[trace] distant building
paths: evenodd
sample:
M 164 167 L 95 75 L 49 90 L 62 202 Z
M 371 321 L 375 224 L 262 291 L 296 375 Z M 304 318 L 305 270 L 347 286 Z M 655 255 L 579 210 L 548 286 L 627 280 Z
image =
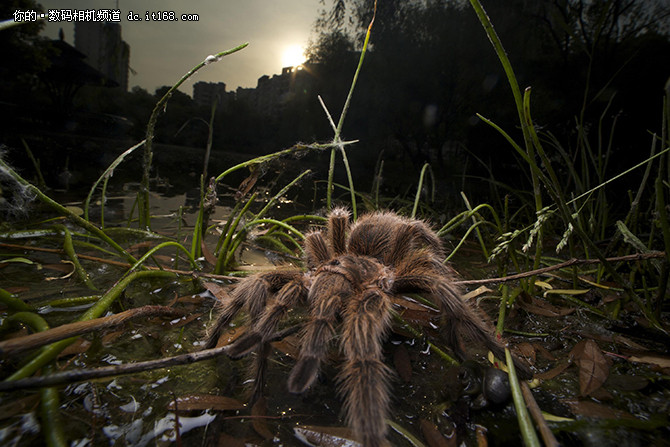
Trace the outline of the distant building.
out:
M 261 115 L 270 116 L 276 116 L 282 112 L 287 104 L 312 89 L 315 82 L 314 72 L 318 69 L 317 64 L 305 64 L 297 67 L 283 67 L 281 74 L 272 76 L 264 75 L 259 78 L 256 88 L 238 88 L 236 92 L 236 100 L 247 104 Z
M 223 104 L 226 100 L 228 96 L 226 93 L 226 84 L 222 82 L 217 83 L 200 81 L 193 85 L 193 98 L 196 104 L 200 106 L 209 106 L 216 100 L 219 105 Z
M 90 22 L 76 21 L 75 26 L 75 48 L 87 56 L 87 62 L 110 79 L 118 83 L 121 89 L 127 92 L 128 86 L 129 60 L 130 47 L 121 37 L 121 24 L 114 22 Z

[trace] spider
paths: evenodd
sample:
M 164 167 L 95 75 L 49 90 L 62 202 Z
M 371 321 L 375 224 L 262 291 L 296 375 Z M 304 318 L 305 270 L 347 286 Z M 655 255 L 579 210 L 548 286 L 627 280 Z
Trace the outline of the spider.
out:
M 209 333 L 206 348 L 213 348 L 221 334 L 238 312 L 244 307 L 250 321 L 249 331 L 227 346 L 226 353 L 234 359 L 257 351 L 251 373 L 255 376 L 251 401 L 261 397 L 270 342 L 277 338 L 277 326 L 287 311 L 300 303 L 307 304 L 310 315 L 302 330 L 299 357 L 288 378 L 288 390 L 293 393 L 303 393 L 315 382 L 322 364 L 326 359 L 329 346 L 339 330 L 338 343 L 344 359 L 337 379 L 347 423 L 364 446 L 373 447 L 384 445 L 387 431 L 386 420 L 389 406 L 391 370 L 383 361 L 383 342 L 391 324 L 392 298 L 415 292 L 430 298 L 438 304 L 443 320 L 441 330 L 447 342 L 461 360 L 465 358 L 463 337 L 482 343 L 499 358 L 504 358 L 504 347 L 477 311 L 461 298 L 460 289 L 453 283 L 456 273 L 443 263 L 445 255 L 440 239 L 424 221 L 402 217 L 392 212 L 375 212 L 362 216 L 352 225 L 347 209 L 337 208 L 330 212 L 326 231 L 315 231 L 308 234 L 304 242 L 306 272 L 296 269 L 256 274 L 245 279 L 235 288 L 230 300 L 223 304 L 217 319 Z M 520 378 L 530 378 L 531 374 L 526 364 L 515 359 Z

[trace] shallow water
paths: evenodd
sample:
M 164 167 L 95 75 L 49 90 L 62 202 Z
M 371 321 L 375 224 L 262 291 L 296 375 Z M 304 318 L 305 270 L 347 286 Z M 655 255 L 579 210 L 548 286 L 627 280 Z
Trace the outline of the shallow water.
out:
M 265 406 L 246 406 L 246 360 L 231 360 L 224 356 L 198 363 L 68 385 L 60 388 L 61 421 L 69 443 L 76 446 L 95 445 L 206 445 L 244 442 L 254 445 L 301 445 L 294 428 L 308 426 L 311 433 L 331 436 L 325 445 L 338 445 L 348 436 L 322 427 L 344 427 L 336 380 L 340 355 L 334 350 L 317 383 L 303 396 L 290 395 L 285 384 L 298 349 L 296 335 L 274 344 L 267 375 Z M 548 335 L 509 335 L 510 342 L 532 358 L 536 373 L 546 373 L 565 364 L 565 370 L 538 383 L 532 392 L 563 445 L 662 445 L 667 438 L 670 398 L 668 366 L 660 361 L 668 356 L 667 338 L 656 338 L 633 321 L 609 321 L 582 308 L 560 317 L 548 317 L 527 304 L 509 312 L 505 326 L 522 332 Z M 393 445 L 410 446 L 409 434 L 425 442 L 432 430 L 468 445 L 478 445 L 478 436 L 484 436 L 490 445 L 520 445 L 517 419 L 511 401 L 488 405 L 480 392 L 464 391 L 470 385 L 459 380 L 460 368 L 448 364 L 428 348 L 427 339 L 448 352 L 433 328 L 438 321 L 426 310 L 413 323 L 423 325 L 427 338 L 414 338 L 397 325 L 385 346 L 386 361 L 394 370 L 390 420 L 395 424 L 388 434 Z M 209 324 L 215 297 L 193 278 L 186 275 L 175 281 L 151 280 L 132 283 L 111 310 L 115 312 L 150 304 L 171 305 L 182 315 L 132 321 L 120 327 L 85 335 L 57 360 L 60 368 L 91 368 L 165 357 L 200 350 L 205 327 Z M 91 294 L 76 278 L 55 269 L 62 256 L 50 253 L 7 251 L 12 256 L 26 256 L 33 264 L 8 263 L 0 271 L 2 286 L 36 307 L 52 327 L 75 319 L 88 305 L 65 307 L 48 305 L 53 299 Z M 37 391 L 19 391 L 0 395 L 0 441 L 9 445 L 38 445 L 42 443 Z M 195 196 L 192 192 L 152 195 L 153 229 L 158 233 L 186 239 L 195 220 Z M 580 392 L 583 360 L 575 359 L 574 346 L 585 339 L 595 340 L 608 367 L 607 381 L 588 397 Z M 130 184 L 110 193 L 106 203 L 105 219 L 109 226 L 126 225 L 138 185 Z M 469 246 L 453 262 L 465 277 L 485 277 L 493 274 L 476 249 Z M 91 261 L 82 262 L 101 291 L 109 288 L 125 270 Z M 244 246 L 239 255 L 240 262 L 256 269 L 270 268 L 278 257 L 252 245 Z M 499 300 L 498 292 L 491 290 L 476 297 L 481 308 L 495 319 Z M 59 238 L 14 239 L 12 243 L 36 245 L 43 248 L 60 248 Z M 470 346 L 476 374 L 483 374 L 488 366 L 487 353 Z M 217 206 L 211 222 L 224 222 L 232 207 L 232 193 Z M 303 213 L 304 209 L 285 201 L 271 216 Z M 26 357 L 4 359 L 1 368 L 4 377 L 15 370 Z M 631 362 L 629 357 L 645 351 L 653 358 L 647 362 Z M 230 281 L 211 280 L 225 291 L 231 288 Z M 212 250 L 217 236 L 215 228 L 206 240 Z M 168 249 L 163 262 L 172 263 L 176 251 Z M 552 305 L 566 307 L 571 305 L 555 297 Z M 130 239 L 122 241 L 129 245 L 143 241 Z M 183 221 L 180 228 L 178 214 L 181 206 Z M 403 315 L 403 306 L 394 309 Z

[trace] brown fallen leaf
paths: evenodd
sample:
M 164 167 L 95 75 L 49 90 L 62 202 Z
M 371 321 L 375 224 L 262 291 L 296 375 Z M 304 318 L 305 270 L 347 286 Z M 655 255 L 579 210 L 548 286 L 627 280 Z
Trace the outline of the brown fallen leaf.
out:
M 533 343 L 533 347 L 534 347 L 538 355 L 539 355 L 547 360 L 548 360 L 552 361 L 557 359 L 556 358 L 552 353 L 539 343 Z
M 80 338 L 74 342 L 59 353 L 58 358 L 66 357 L 72 355 L 80 354 L 86 352 L 92 344 L 90 341 Z
M 615 409 L 592 401 L 584 401 L 570 399 L 561 401 L 566 404 L 574 414 L 597 419 L 624 419 L 635 420 L 636 418 L 629 413 L 622 410 Z
M 190 411 L 213 410 L 219 411 L 238 410 L 246 408 L 246 404 L 230 397 L 204 394 L 196 394 L 177 398 L 175 407 L 175 401 L 170 402 L 168 406 L 168 410 Z
M 649 385 L 649 380 L 641 376 L 617 374 L 610 374 L 606 382 L 607 386 L 617 390 L 628 391 L 639 391 L 645 388 Z
M 252 417 L 252 425 L 255 431 L 266 440 L 270 440 L 274 438 L 273 433 L 269 430 L 267 422 L 265 418 L 263 417 L 267 415 L 267 408 L 266 401 L 265 397 L 260 397 L 253 406 L 251 410 Z
M 536 351 L 534 345 L 527 342 L 523 342 L 516 345 L 517 350 L 520 355 L 527 360 L 532 364 L 535 364 L 536 358 Z
M 166 255 L 155 254 L 151 257 L 153 258 L 159 262 L 163 267 L 171 268 L 173 265 L 174 261 L 173 257 Z
M 232 328 L 226 332 L 222 333 L 217 342 L 216 347 L 220 347 L 225 346 L 231 343 L 242 335 L 247 331 L 248 327 L 246 326 L 240 326 Z
M 69 263 L 51 264 L 42 264 L 43 268 L 56 271 L 67 274 L 71 274 L 74 269 L 74 265 L 70 262 Z
M 224 302 L 229 299 L 229 295 L 226 288 L 220 284 L 216 282 L 210 281 L 203 281 L 203 284 L 207 290 L 213 294 L 219 301 Z
M 298 358 L 300 351 L 300 337 L 296 335 L 290 335 L 281 340 L 270 343 L 274 348 L 296 359 Z
M 128 332 L 127 330 L 115 330 L 117 331 L 113 331 L 109 332 L 102 336 L 101 341 L 103 346 L 107 347 L 112 345 L 114 341 L 120 337 Z
M 236 200 L 240 200 L 249 193 L 256 183 L 262 170 L 256 168 L 258 166 L 249 166 L 250 175 L 241 182 L 235 194 Z
M 656 365 L 662 368 L 670 368 L 670 358 L 657 355 L 638 355 L 634 356 L 627 357 L 629 361 L 639 363 L 644 363 Z
M 571 364 L 571 362 L 563 362 L 558 365 L 552 369 L 543 373 L 535 374 L 534 377 L 543 380 L 549 380 L 557 376 L 567 369 Z
M 205 259 L 210 265 L 215 266 L 217 262 L 217 259 L 203 240 L 202 242 L 201 240 L 201 247 L 202 253 Z
M 579 373 L 580 391 L 581 395 L 586 396 L 591 394 L 601 386 L 607 380 L 609 373 L 609 364 L 597 344 L 592 339 L 586 339 L 579 342 L 568 355 L 576 361 L 579 367 Z
M 140 249 L 144 249 L 151 248 L 154 242 L 150 241 L 144 241 L 135 244 L 131 246 L 127 249 L 127 251 L 132 252 L 137 251 Z
M 519 295 L 517 302 L 521 308 L 533 314 L 551 317 L 563 316 L 568 315 L 574 312 L 575 308 L 564 308 L 555 306 L 544 300 L 533 297 L 524 292 Z
M 360 443 L 354 441 L 353 435 L 350 429 L 342 427 L 299 426 L 294 428 L 294 432 L 297 438 L 308 445 L 323 447 L 361 447 Z
M 645 351 L 648 349 L 643 346 L 639 344 L 634 342 L 628 338 L 620 335 L 614 335 L 613 340 L 617 343 L 622 344 L 629 348 L 641 351 Z
M 436 425 L 429 421 L 425 419 L 420 419 L 420 425 L 421 431 L 429 446 L 432 447 L 453 447 L 457 445 L 455 437 L 448 439 L 440 432 Z
M 493 292 L 492 290 L 485 286 L 481 286 L 476 289 L 469 292 L 463 295 L 462 299 L 466 301 L 470 300 L 484 294 Z
M 171 304 L 172 305 L 177 303 L 186 304 L 201 305 L 205 299 L 205 298 L 199 295 L 187 295 L 185 296 L 179 297 L 172 301 Z

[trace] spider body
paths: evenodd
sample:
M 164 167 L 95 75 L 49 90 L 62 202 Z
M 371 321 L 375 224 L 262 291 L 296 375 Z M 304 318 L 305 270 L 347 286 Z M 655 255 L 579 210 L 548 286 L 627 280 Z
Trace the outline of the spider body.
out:
M 250 320 L 249 331 L 228 346 L 227 354 L 234 358 L 243 356 L 255 350 L 253 401 L 261 395 L 267 356 L 279 322 L 286 312 L 300 303 L 306 303 L 310 314 L 301 334 L 300 355 L 288 378 L 288 391 L 301 394 L 313 384 L 327 355 L 329 346 L 339 332 L 338 343 L 344 358 L 338 377 L 339 391 L 343 398 L 347 423 L 365 446 L 376 447 L 385 443 L 387 413 L 390 400 L 389 382 L 391 370 L 383 361 L 383 343 L 391 322 L 392 297 L 410 293 L 418 293 L 430 298 L 439 306 L 443 321 L 441 329 L 448 343 L 459 357 L 465 358 L 463 337 L 482 343 L 499 358 L 504 358 L 504 348 L 477 311 L 461 299 L 459 289 L 453 284 L 455 273 L 443 264 L 444 254 L 441 241 L 425 222 L 403 217 L 391 212 L 376 212 L 363 216 L 354 224 L 350 223 L 348 210 L 337 208 L 330 212 L 326 232 L 316 231 L 307 235 L 304 244 L 307 271 L 287 270 L 257 274 L 242 281 L 235 289 L 230 300 L 224 304 L 209 336 L 207 347 L 214 347 L 221 333 L 240 309 L 245 308 Z M 524 363 L 515 361 L 520 377 L 530 377 L 530 372 Z

